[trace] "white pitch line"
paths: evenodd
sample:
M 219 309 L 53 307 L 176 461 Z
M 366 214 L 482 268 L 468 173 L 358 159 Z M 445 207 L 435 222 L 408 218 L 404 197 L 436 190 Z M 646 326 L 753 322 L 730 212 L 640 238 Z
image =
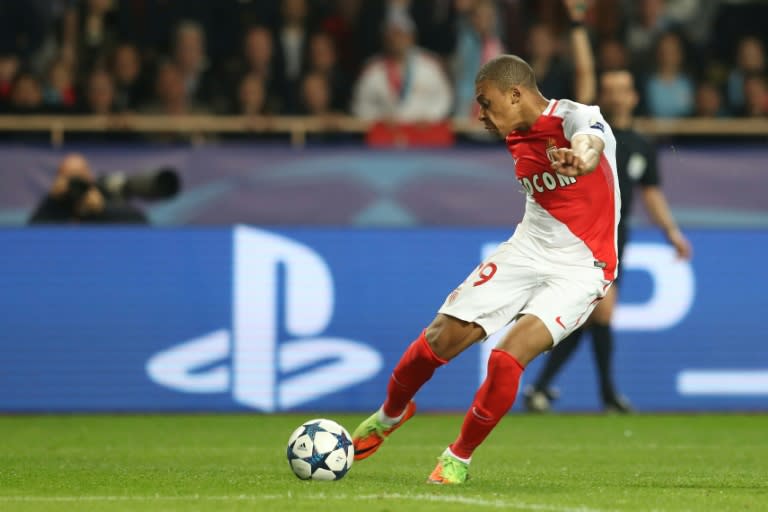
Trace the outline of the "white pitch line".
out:
M 313 500 L 368 501 L 387 499 L 393 500 L 424 501 L 443 503 L 454 503 L 479 507 L 555 512 L 605 512 L 605 510 L 582 506 L 571 507 L 515 501 L 496 500 L 467 496 L 448 496 L 429 494 L 419 494 L 385 493 L 361 495 L 333 494 L 319 493 L 307 497 Z M 78 502 L 130 502 L 173 501 L 269 501 L 285 499 L 301 499 L 301 495 L 290 494 L 213 496 L 199 495 L 181 495 L 177 496 L 159 495 L 129 496 L 112 495 L 90 496 L 0 496 L 0 503 L 17 502 L 67 503 Z

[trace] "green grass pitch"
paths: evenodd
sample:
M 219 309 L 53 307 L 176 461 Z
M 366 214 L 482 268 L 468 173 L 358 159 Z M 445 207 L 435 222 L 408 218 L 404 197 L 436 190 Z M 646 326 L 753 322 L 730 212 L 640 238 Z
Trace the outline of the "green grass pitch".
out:
M 331 417 L 352 430 L 362 415 L 327 414 L 301 415 L 0 416 L 0 511 L 104 510 L 178 511 L 366 511 L 370 512 L 519 510 L 524 511 L 768 511 L 768 415 L 522 416 L 508 416 L 475 455 L 468 484 L 456 487 L 431 486 L 424 483 L 443 447 L 453 439 L 462 418 L 458 415 L 419 415 L 395 434 L 373 458 L 355 464 L 343 480 L 336 482 L 302 482 L 292 475 L 285 458 L 285 444 L 292 430 L 307 419 L 319 416 Z

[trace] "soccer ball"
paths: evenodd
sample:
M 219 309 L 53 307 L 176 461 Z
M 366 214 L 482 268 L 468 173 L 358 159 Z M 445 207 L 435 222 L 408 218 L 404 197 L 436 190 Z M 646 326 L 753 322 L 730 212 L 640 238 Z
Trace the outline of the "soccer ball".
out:
M 291 435 L 288 441 L 287 452 L 287 458 L 291 468 L 297 477 L 303 480 L 339 480 L 345 475 L 352 465 L 354 458 L 354 448 L 349 434 L 340 424 L 328 419 L 314 419 L 306 422 L 296 429 Z

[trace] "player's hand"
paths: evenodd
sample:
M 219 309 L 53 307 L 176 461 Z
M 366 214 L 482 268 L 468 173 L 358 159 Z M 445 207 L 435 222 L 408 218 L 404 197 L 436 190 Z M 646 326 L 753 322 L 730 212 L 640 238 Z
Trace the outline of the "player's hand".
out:
M 557 173 L 565 176 L 574 177 L 580 176 L 592 171 L 594 169 L 589 169 L 586 163 L 569 148 L 559 148 L 549 153 L 553 161 L 550 167 Z
M 50 195 L 55 198 L 61 198 L 67 193 L 69 185 L 69 180 L 66 176 L 60 175 L 56 177 L 50 193 Z
M 578 23 L 582 23 L 584 21 L 586 13 L 589 7 L 591 2 L 588 0 L 564 0 L 564 3 L 570 17 L 571 21 Z
M 81 200 L 78 206 L 78 213 L 81 215 L 96 214 L 101 212 L 105 206 L 105 201 L 104 197 L 96 187 L 91 187 Z
M 668 240 L 673 246 L 675 248 L 677 257 L 681 259 L 690 259 L 692 255 L 692 248 L 690 243 L 679 229 L 675 229 L 669 230 L 666 234 Z

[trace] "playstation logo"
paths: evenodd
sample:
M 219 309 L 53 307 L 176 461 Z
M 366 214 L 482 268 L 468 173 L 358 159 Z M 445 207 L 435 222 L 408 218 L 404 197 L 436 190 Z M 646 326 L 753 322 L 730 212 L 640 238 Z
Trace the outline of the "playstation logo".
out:
M 309 248 L 288 238 L 254 228 L 236 227 L 233 231 L 232 326 L 201 335 L 152 356 L 146 364 L 146 371 L 150 379 L 157 384 L 185 393 L 230 393 L 235 401 L 245 406 L 266 412 L 291 409 L 374 377 L 382 367 L 381 355 L 365 343 L 348 339 L 322 336 L 332 318 L 334 306 L 334 292 L 331 272 L 322 258 Z

